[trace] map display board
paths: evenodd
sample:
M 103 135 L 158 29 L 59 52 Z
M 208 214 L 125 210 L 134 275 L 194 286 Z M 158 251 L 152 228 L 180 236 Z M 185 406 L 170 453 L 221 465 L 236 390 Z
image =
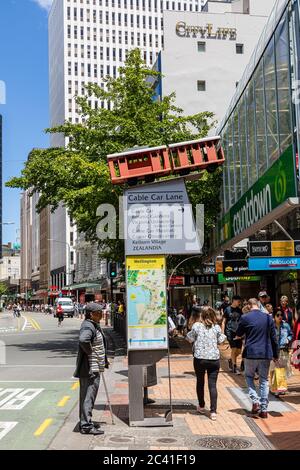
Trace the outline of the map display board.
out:
M 166 282 L 166 262 L 164 256 L 140 256 L 136 257 L 130 256 L 126 258 L 127 294 L 128 339 L 128 350 L 168 349 L 167 303 Z

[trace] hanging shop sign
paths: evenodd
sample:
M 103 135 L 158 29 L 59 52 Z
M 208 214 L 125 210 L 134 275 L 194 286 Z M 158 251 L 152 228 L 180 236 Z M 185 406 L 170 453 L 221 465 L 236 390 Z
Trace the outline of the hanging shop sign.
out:
M 185 285 L 188 286 L 193 286 L 212 285 L 218 285 L 218 279 L 217 275 L 211 274 L 213 275 L 208 275 L 202 274 L 204 275 L 186 275 L 185 278 Z
M 272 257 L 288 257 L 295 256 L 294 241 L 272 241 Z
M 222 273 L 223 271 L 223 261 L 221 260 L 217 260 L 215 264 L 215 272 L 218 273 Z
M 271 242 L 269 241 L 250 241 L 249 244 L 249 253 L 250 257 L 269 257 L 272 255 L 271 246 Z
M 295 270 L 300 269 L 300 257 L 274 257 L 270 258 L 249 258 L 248 261 L 249 266 L 249 270 L 259 271 L 286 270 Z
M 226 277 L 222 275 L 224 274 L 218 274 L 218 281 L 221 285 L 221 283 L 238 282 L 258 282 L 262 280 L 261 276 L 250 275 L 240 276 L 234 276 Z
M 223 274 L 225 277 L 235 275 L 235 274 L 240 275 L 248 271 L 248 264 L 247 260 L 235 260 L 229 261 L 223 261 Z
M 171 280 L 169 277 L 168 281 L 168 285 L 171 286 L 184 286 L 185 284 L 185 276 L 172 276 Z
M 300 256 L 300 241 L 294 241 L 294 246 L 295 256 Z
M 291 240 L 292 241 L 267 241 L 255 242 L 249 241 L 249 253 L 250 257 L 292 257 L 300 255 L 300 242 Z
M 216 268 L 215 264 L 208 264 L 203 266 L 203 274 L 215 274 L 216 272 Z
M 222 244 L 241 234 L 285 202 L 288 198 L 297 197 L 297 193 L 293 149 L 291 145 L 281 156 L 266 172 L 239 200 L 222 219 L 220 225 L 220 243 Z
M 146 257 L 126 257 L 127 293 L 128 339 L 128 346 L 129 350 L 168 349 L 167 309 L 166 274 L 166 262 L 164 256 Z

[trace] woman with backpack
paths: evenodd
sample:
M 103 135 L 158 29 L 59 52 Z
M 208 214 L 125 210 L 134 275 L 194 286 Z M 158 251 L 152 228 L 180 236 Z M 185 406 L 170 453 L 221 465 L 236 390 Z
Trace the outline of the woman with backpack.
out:
M 236 340 L 235 338 L 239 323 L 243 312 L 241 308 L 241 302 L 242 300 L 240 296 L 237 295 L 232 297 L 231 305 L 225 308 L 223 317 L 225 321 L 224 333 L 225 333 L 231 349 L 231 357 L 228 362 L 229 364 L 229 369 L 234 373 L 239 375 L 240 373 L 237 367 L 237 358 L 241 355 L 242 347 L 242 340 L 240 339 Z
M 218 345 L 224 342 L 226 338 L 222 333 L 220 326 L 217 323 L 217 316 L 215 311 L 209 306 L 202 307 L 193 307 L 192 311 L 191 326 L 191 330 L 187 335 L 187 340 L 193 344 L 194 367 L 197 379 L 197 393 L 199 405 L 196 411 L 201 414 L 206 414 L 204 395 L 205 376 L 207 372 L 210 398 L 210 418 L 214 421 L 216 420 L 217 406 L 217 380 L 220 367 L 220 354 Z

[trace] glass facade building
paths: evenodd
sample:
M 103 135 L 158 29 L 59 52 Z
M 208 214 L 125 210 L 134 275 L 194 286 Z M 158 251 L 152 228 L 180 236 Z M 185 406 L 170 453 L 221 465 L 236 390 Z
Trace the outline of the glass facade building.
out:
M 245 195 L 288 149 L 293 150 L 294 162 L 296 168 L 296 156 L 299 146 L 299 76 L 300 47 L 299 12 L 299 0 L 277 0 L 275 6 L 246 70 L 242 78 L 224 119 L 219 128 L 219 132 L 222 137 L 226 161 L 224 168 L 221 199 L 223 202 L 222 213 L 223 218 L 232 210 Z

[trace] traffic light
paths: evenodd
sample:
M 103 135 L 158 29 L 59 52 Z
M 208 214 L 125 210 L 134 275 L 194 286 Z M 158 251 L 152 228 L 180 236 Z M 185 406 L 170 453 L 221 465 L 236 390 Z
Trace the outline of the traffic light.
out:
M 110 262 L 109 265 L 109 272 L 110 278 L 116 278 L 117 274 L 117 263 L 115 262 Z

